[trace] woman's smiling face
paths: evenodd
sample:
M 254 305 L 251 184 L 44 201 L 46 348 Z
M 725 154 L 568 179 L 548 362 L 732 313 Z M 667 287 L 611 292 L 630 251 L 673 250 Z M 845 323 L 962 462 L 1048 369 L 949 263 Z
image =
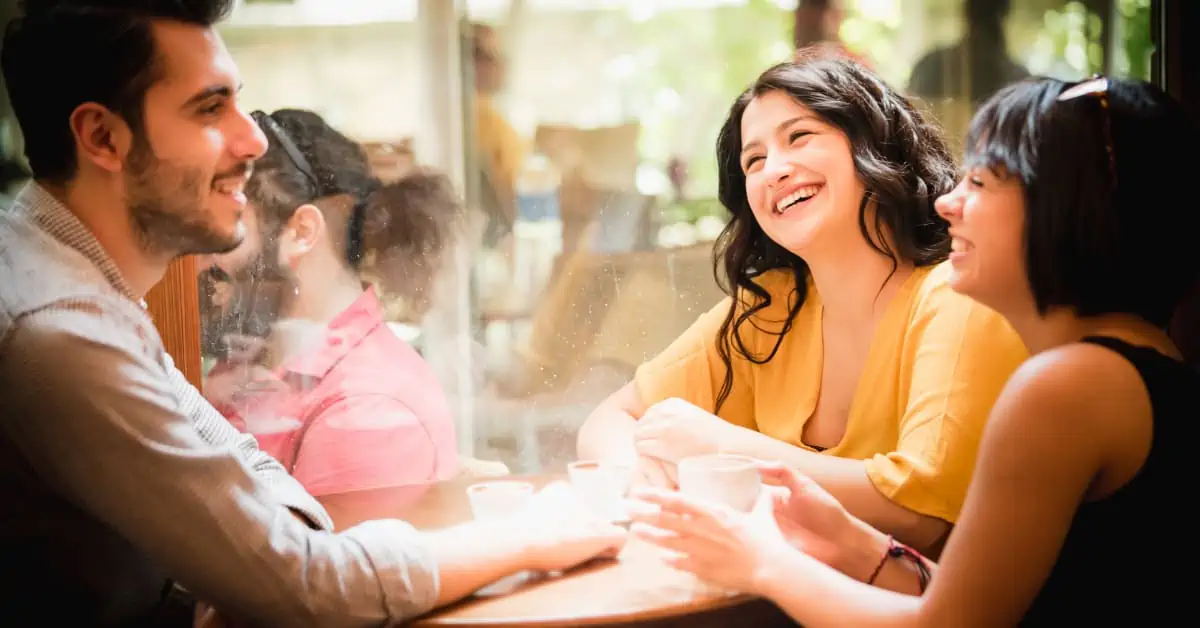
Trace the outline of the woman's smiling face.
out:
M 746 178 L 746 196 L 756 220 L 768 237 L 789 251 L 803 258 L 819 251 L 839 248 L 854 239 L 862 241 L 858 214 L 866 190 L 858 176 L 847 136 L 785 92 L 777 90 L 761 94 L 748 104 L 741 119 L 742 149 L 740 163 Z

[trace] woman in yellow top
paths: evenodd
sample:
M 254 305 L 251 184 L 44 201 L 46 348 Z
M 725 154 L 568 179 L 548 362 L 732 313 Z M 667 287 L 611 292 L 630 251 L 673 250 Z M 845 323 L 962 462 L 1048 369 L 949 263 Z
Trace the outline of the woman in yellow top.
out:
M 941 134 L 909 102 L 863 66 L 840 58 L 810 58 L 770 68 L 736 101 L 718 139 L 719 195 L 732 217 L 716 248 L 718 271 L 734 295 L 703 316 L 658 357 L 641 366 L 632 381 L 596 408 L 579 433 L 580 457 L 637 460 L 641 479 L 655 485 L 673 485 L 675 463 L 686 456 L 721 451 L 781 460 L 815 479 L 858 517 L 924 551 L 935 552 L 961 510 L 984 422 L 1004 382 L 1028 354 L 1018 336 L 998 314 L 949 288 L 947 223 L 934 212 L 933 200 L 955 187 L 955 166 Z

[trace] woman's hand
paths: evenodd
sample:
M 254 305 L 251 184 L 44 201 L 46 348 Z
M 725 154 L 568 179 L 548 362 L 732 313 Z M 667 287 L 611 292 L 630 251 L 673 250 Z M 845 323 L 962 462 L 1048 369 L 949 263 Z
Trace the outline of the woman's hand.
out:
M 659 459 L 648 456 L 639 456 L 634 466 L 634 471 L 631 486 L 636 487 L 649 487 L 675 490 L 678 486 L 675 465 Z
M 671 398 L 650 406 L 638 421 L 635 430 L 634 441 L 639 456 L 657 459 L 673 465 L 690 456 L 719 453 L 723 445 L 727 445 L 739 428 L 712 414 L 682 399 Z
M 857 548 L 872 542 L 866 537 L 875 531 L 855 518 L 827 491 L 810 478 L 783 464 L 776 462 L 764 463 L 759 466 L 763 482 L 774 489 L 768 491 L 774 518 L 784 538 L 793 546 L 819 560 L 856 578 L 865 578 L 870 575 L 857 573 L 858 562 L 849 560 L 847 548 Z M 886 549 L 886 536 L 878 533 L 882 537 Z
M 645 505 L 634 510 L 632 531 L 638 537 L 675 554 L 665 559 L 674 568 L 694 574 L 706 582 L 743 592 L 759 594 L 770 566 L 783 552 L 796 552 L 783 536 L 772 515 L 772 501 L 765 496 L 751 513 L 740 513 L 724 505 L 702 502 L 676 492 L 669 492 L 656 489 L 641 489 L 634 496 Z

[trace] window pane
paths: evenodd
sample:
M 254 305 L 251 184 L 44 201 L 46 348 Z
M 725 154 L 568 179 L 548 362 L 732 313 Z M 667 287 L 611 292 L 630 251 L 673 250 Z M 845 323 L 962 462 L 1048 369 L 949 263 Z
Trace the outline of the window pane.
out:
M 711 252 L 725 219 L 717 193 L 714 145 L 717 131 L 734 96 L 770 64 L 790 57 L 797 45 L 818 45 L 844 52 L 876 70 L 884 79 L 923 101 L 958 143 L 976 105 L 1004 84 L 1032 74 L 1081 79 L 1095 72 L 1148 77 L 1148 1 L 1068 2 L 1053 0 L 860 0 L 801 2 L 748 1 L 724 3 L 639 3 L 639 8 L 552 10 L 529 3 L 519 10 L 473 14 L 473 22 L 484 24 L 468 62 L 475 77 L 475 175 L 492 198 L 489 234 L 476 260 L 480 337 L 486 366 L 478 446 L 509 462 L 558 466 L 573 456 L 575 432 L 591 407 L 630 379 L 639 363 L 657 354 L 724 295 L 713 277 Z
M 586 414 L 724 297 L 713 271 L 712 250 L 726 219 L 717 197 L 716 136 L 733 98 L 768 65 L 793 57 L 797 44 L 824 46 L 856 58 L 930 107 L 953 140 L 961 140 L 974 106 L 1006 82 L 1032 73 L 1079 79 L 1094 72 L 1149 77 L 1149 1 L 804 0 L 508 1 L 375 3 L 344 0 L 338 15 L 315 12 L 316 3 L 244 3 L 222 32 L 243 74 L 245 107 L 270 112 L 283 108 L 309 109 L 361 147 L 362 154 L 345 154 L 332 173 L 317 167 L 317 179 L 353 177 L 361 161 L 384 183 L 435 175 L 393 199 L 390 228 L 367 228 L 366 257 L 337 280 L 299 277 L 313 272 L 286 221 L 262 226 L 226 267 L 259 264 L 248 281 L 218 281 L 202 272 L 207 366 L 231 360 L 230 332 L 267 338 L 255 356 L 277 371 L 295 356 L 324 356 L 336 316 L 351 309 L 359 280 L 374 285 L 389 329 L 419 354 L 378 357 L 377 373 L 345 381 L 338 393 L 370 385 L 416 390 L 421 412 L 454 417 L 458 451 L 473 458 L 502 461 L 515 471 L 556 470 L 575 457 L 575 436 Z M 352 212 L 319 204 L 334 234 L 327 238 L 335 257 L 345 255 Z M 445 199 L 443 182 L 465 199 L 465 213 Z M 321 285 L 326 299 L 300 298 L 307 285 Z M 438 228 L 446 215 L 456 216 L 453 239 Z M 285 416 L 293 427 L 308 425 L 310 416 Z M 259 391 L 251 387 L 237 401 L 245 406 Z

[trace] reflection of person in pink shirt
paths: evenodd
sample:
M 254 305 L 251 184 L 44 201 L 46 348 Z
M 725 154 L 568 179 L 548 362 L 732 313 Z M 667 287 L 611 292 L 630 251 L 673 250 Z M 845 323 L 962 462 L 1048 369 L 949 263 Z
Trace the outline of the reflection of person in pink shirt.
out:
M 423 358 L 389 329 L 375 288 L 364 288 L 360 278 L 364 257 L 425 256 L 407 267 L 430 271 L 460 206 L 444 177 L 421 172 L 385 187 L 371 175 L 363 149 L 310 112 L 286 110 L 271 115 L 253 114 L 271 142 L 267 154 L 257 162 L 248 190 L 247 238 L 235 252 L 213 258 L 209 274 L 233 285 L 224 332 L 267 332 L 261 342 L 246 341 L 211 370 L 205 387 L 206 396 L 239 428 L 256 435 L 261 448 L 275 457 L 315 496 L 420 484 L 453 476 L 458 466 L 452 417 L 443 390 Z M 430 190 L 440 191 L 441 202 L 431 202 Z M 395 242 L 400 252 L 381 250 Z

